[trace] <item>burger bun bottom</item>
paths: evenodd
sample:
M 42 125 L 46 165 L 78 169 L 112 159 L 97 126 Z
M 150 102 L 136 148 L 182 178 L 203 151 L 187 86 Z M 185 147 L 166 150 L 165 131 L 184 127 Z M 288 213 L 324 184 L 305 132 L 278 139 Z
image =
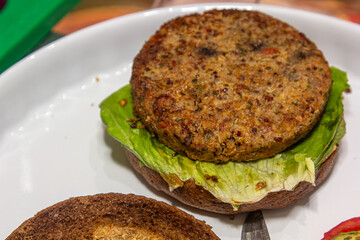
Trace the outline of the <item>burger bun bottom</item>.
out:
M 316 172 L 315 186 L 308 182 L 300 182 L 293 191 L 284 190 L 277 192 L 271 192 L 261 200 L 256 202 L 241 204 L 235 212 L 232 205 L 224 202 L 216 198 L 209 192 L 202 187 L 195 184 L 194 180 L 191 179 L 185 182 L 183 186 L 170 191 L 168 183 L 162 178 L 160 174 L 146 166 L 139 164 L 139 159 L 131 152 L 125 148 L 124 149 L 130 163 L 137 172 L 144 177 L 149 184 L 157 190 L 164 192 L 185 204 L 196 208 L 216 213 L 230 215 L 264 209 L 276 209 L 285 207 L 303 198 L 318 187 L 326 178 L 330 173 L 335 163 L 336 157 L 339 147 L 337 146 L 332 153 L 322 164 Z

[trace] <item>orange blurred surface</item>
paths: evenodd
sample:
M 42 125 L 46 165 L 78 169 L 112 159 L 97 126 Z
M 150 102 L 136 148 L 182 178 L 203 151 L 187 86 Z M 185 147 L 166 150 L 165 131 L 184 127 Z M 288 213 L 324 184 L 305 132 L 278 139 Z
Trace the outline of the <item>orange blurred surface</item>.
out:
M 53 32 L 64 35 L 68 34 L 83 28 L 94 24 L 100 22 L 113 18 L 124 15 L 143 10 L 148 8 L 135 7 L 131 6 L 124 7 L 122 6 L 118 6 L 109 6 L 93 8 L 71 12 L 58 23 L 52 30 Z
M 103 21 L 116 17 L 156 7 L 171 6 L 196 3 L 217 2 L 221 2 L 221 0 L 132 0 L 83 0 L 77 7 L 63 18 L 52 30 L 53 32 L 64 35 L 71 33 L 80 29 L 94 24 Z M 237 2 L 269 4 L 289 7 L 301 9 L 320 13 L 340 18 L 360 24 L 360 0 L 279 0 L 226 0 L 226 2 Z
M 113 18 L 140 11 L 152 8 L 153 0 L 82 0 L 78 5 L 54 26 L 52 32 L 59 34 L 65 35 L 94 24 L 100 22 Z

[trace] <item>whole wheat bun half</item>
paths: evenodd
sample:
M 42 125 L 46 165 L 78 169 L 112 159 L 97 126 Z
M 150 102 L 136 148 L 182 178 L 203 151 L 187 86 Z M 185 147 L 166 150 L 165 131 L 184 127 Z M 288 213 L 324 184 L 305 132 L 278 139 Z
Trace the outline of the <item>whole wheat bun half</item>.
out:
M 160 174 L 146 166 L 139 164 L 139 159 L 131 152 L 125 148 L 124 149 L 129 161 L 135 170 L 144 177 L 149 184 L 157 190 L 162 191 L 173 197 L 183 203 L 190 206 L 200 209 L 221 214 L 226 214 L 230 215 L 264 209 L 276 209 L 285 207 L 303 198 L 308 194 L 316 189 L 326 178 L 330 173 L 334 165 L 339 147 L 337 145 L 332 153 L 322 164 L 316 172 L 315 186 L 307 182 L 302 182 L 298 184 L 294 190 L 290 191 L 283 190 L 283 191 L 269 193 L 266 197 L 259 201 L 240 205 L 237 211 L 234 211 L 232 205 L 224 202 L 216 198 L 209 192 L 202 187 L 198 185 L 197 186 L 193 180 L 186 181 L 183 186 L 170 191 L 168 183 L 162 178 Z
M 212 231 L 210 226 L 188 214 L 168 204 L 144 197 L 130 194 L 126 195 L 118 193 L 107 193 L 89 196 L 77 197 L 60 202 L 39 212 L 33 217 L 27 220 L 18 227 L 6 240 L 16 240 L 25 239 L 29 240 L 42 239 L 112 239 L 207 239 L 219 239 Z

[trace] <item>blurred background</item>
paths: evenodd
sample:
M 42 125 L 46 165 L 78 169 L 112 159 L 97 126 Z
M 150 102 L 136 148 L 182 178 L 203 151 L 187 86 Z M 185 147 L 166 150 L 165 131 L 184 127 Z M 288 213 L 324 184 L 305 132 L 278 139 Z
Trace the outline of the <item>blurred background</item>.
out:
M 360 0 L 0 0 L 0 74 L 17 61 L 33 51 L 55 40 L 80 29 L 112 18 L 144 10 L 161 7 L 188 4 L 212 2 L 239 2 L 244 3 L 267 4 L 296 8 L 328 15 L 358 24 L 360 24 Z
M 67 34 L 89 25 L 118 16 L 152 8 L 158 7 L 197 3 L 216 2 L 221 2 L 221 0 L 83 0 L 52 29 L 58 33 Z M 228 0 L 225 2 L 237 2 L 252 3 L 269 4 L 296 8 L 325 14 L 351 21 L 356 23 L 360 23 L 360 0 L 254 0 L 250 1 L 240 0 Z

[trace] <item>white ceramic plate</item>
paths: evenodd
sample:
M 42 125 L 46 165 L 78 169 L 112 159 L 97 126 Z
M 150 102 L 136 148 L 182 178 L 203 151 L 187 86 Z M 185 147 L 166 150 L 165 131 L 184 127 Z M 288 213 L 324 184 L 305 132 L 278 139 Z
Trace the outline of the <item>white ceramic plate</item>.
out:
M 260 10 L 288 22 L 302 31 L 322 49 L 330 64 L 347 71 L 352 89 L 352 93 L 345 96 L 345 115 L 348 131 L 343 141 L 337 162 L 330 177 L 317 191 L 293 205 L 284 209 L 264 212 L 265 217 L 272 239 L 320 239 L 324 233 L 343 220 L 360 215 L 360 157 L 358 148 L 360 112 L 360 27 L 354 24 L 314 13 L 272 6 L 231 4 L 210 4 L 157 9 L 126 16 L 93 26 L 63 38 L 27 57 L 0 76 L 0 239 L 7 237 L 17 226 L 40 210 L 70 197 L 109 192 L 133 193 L 157 199 L 174 205 L 207 222 L 221 239 L 240 239 L 242 224 L 246 215 L 242 214 L 232 220 L 228 217 L 204 212 L 185 206 L 165 195 L 148 188 L 143 179 L 132 170 L 118 143 L 107 135 L 100 119 L 98 104 L 111 93 L 129 82 L 131 63 L 144 42 L 163 22 L 176 16 L 215 7 L 224 8 L 234 7 Z

